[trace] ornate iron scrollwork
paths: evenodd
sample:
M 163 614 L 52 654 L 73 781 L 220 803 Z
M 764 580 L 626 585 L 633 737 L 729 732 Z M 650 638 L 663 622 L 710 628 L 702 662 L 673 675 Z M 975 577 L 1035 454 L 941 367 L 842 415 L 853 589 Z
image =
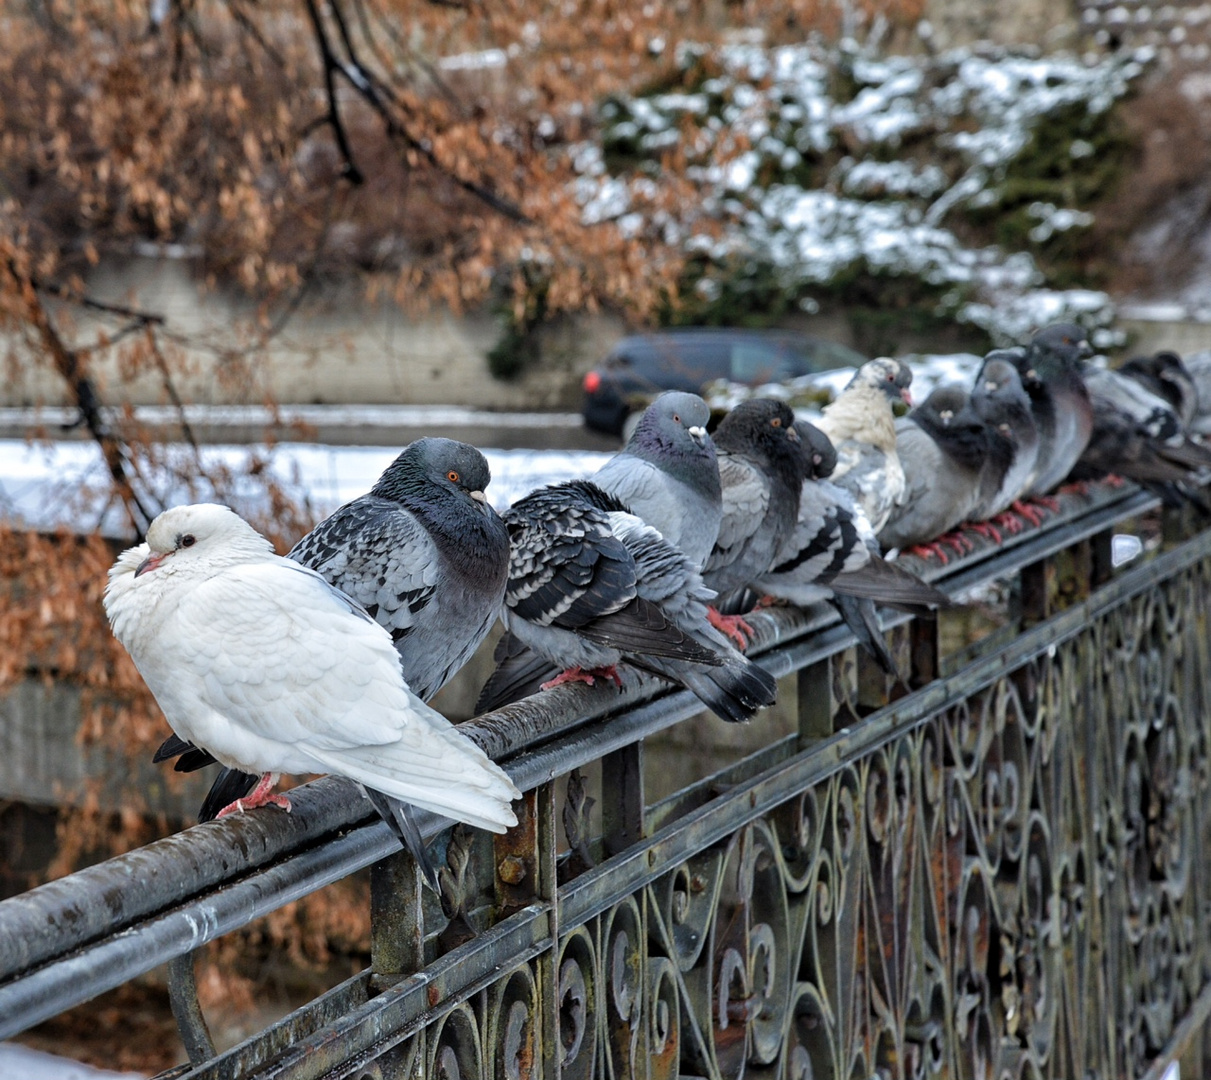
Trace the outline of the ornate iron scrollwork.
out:
M 1198 563 L 1153 589 L 1129 597 L 1058 641 L 1040 635 L 1034 653 L 953 695 L 944 707 L 886 727 L 885 736 L 821 769 L 808 750 L 778 769 L 804 779 L 761 813 L 738 790 L 715 800 L 734 815 L 734 826 L 702 843 L 690 840 L 694 814 L 669 826 L 643 855 L 653 864 L 682 842 L 681 853 L 624 895 L 582 905 L 587 915 L 560 928 L 548 962 L 515 966 L 429 1027 L 428 1075 L 463 1080 L 540 1076 L 544 1063 L 577 1080 L 706 1076 L 721 1080 L 956 1076 L 980 1080 L 1139 1075 L 1165 1046 L 1211 977 L 1211 873 L 1197 856 L 1211 844 L 1211 648 L 1204 633 L 1211 604 L 1211 566 Z M 578 870 L 559 885 L 560 895 L 608 896 L 612 861 L 592 866 L 585 790 L 575 775 L 566 820 Z

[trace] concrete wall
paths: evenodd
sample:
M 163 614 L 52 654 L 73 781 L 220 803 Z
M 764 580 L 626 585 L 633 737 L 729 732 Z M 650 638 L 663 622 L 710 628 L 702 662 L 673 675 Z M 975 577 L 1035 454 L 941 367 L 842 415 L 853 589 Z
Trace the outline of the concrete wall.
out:
M 453 402 L 478 407 L 511 409 L 579 407 L 580 378 L 626 330 L 620 320 L 604 316 L 571 317 L 543 332 L 541 363 L 516 382 L 502 382 L 490 376 L 485 358 L 501 332 L 499 319 L 482 312 L 458 316 L 439 310 L 421 319 L 409 319 L 389 300 L 372 302 L 353 289 L 325 289 L 323 300 L 304 305 L 266 345 L 250 368 L 237 358 L 250 345 L 246 328 L 257 313 L 249 302 L 228 291 L 202 291 L 184 260 L 136 258 L 107 265 L 85 284 L 91 297 L 165 316 L 178 337 L 171 361 L 184 372 L 176 380 L 178 391 L 186 401 L 214 404 L 277 402 L 428 404 Z M 0 389 L 0 405 L 63 404 L 62 380 L 42 362 L 23 363 Z M 108 354 L 99 354 L 95 367 L 110 401 L 148 404 L 166 401 L 162 378 L 154 371 L 130 378 Z M 72 339 L 76 344 L 94 342 L 99 331 L 114 332 L 116 323 L 80 320 Z M 20 353 L 20 343 L 11 340 L 6 344 Z

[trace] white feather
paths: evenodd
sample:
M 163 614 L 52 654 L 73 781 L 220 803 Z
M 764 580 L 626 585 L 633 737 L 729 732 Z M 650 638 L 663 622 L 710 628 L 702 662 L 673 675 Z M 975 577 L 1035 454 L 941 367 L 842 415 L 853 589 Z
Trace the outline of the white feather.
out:
M 227 508 L 204 504 L 167 510 L 149 528 L 148 543 L 122 553 L 110 572 L 104 603 L 115 634 L 126 648 L 178 736 L 210 751 L 221 763 L 245 772 L 338 773 L 414 805 L 499 832 L 517 821 L 508 803 L 520 795 L 506 775 L 479 748 L 406 688 L 389 634 L 354 603 L 312 571 L 273 553 L 267 541 Z M 136 576 L 136 568 L 150 555 L 164 558 L 155 568 Z M 196 537 L 193 545 L 178 546 L 185 536 Z

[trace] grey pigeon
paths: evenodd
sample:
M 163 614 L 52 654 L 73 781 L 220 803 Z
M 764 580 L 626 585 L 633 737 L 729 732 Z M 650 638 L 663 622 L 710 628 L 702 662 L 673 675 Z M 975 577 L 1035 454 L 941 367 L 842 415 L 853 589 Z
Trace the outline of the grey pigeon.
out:
M 370 492 L 343 506 L 295 545 L 288 557 L 319 572 L 329 582 L 359 603 L 392 637 L 407 685 L 420 699 L 428 701 L 471 656 L 487 634 L 502 607 L 508 570 L 509 542 L 504 524 L 483 496 L 491 475 L 482 453 L 467 444 L 440 438 L 422 438 L 407 446 L 382 475 Z M 199 816 L 204 821 L 251 790 L 258 778 L 225 770 L 217 778 Z M 209 763 L 197 754 L 182 757 L 176 768 L 186 770 Z M 162 746 L 156 760 L 175 755 Z
M 956 385 L 936 388 L 928 398 L 897 424 L 899 455 L 905 467 L 907 499 L 893 511 L 884 527 L 877 533 L 884 548 L 907 548 L 933 541 L 969 518 L 985 490 L 995 486 L 985 479 L 986 472 L 999 468 L 995 480 L 998 485 L 1009 463 L 991 464 L 987 426 L 972 407 L 968 393 Z
M 1135 380 L 1172 406 L 1185 428 L 1189 429 L 1199 415 L 1200 397 L 1194 376 L 1184 363 L 1179 355 L 1170 351 L 1160 351 L 1149 357 L 1135 357 L 1126 362 L 1118 369 L 1123 375 Z
M 717 537 L 702 574 L 707 585 L 722 595 L 743 589 L 768 570 L 794 526 L 798 512 L 801 468 L 793 411 L 783 402 L 772 399 L 754 399 L 737 404 L 717 427 L 715 438 L 722 488 L 723 510 Z M 711 621 L 743 646 L 752 632 L 741 615 L 722 616 L 712 608 Z
M 976 412 L 991 429 L 990 437 L 1006 439 L 1009 443 L 1010 463 L 994 490 L 984 492 L 971 515 L 973 521 L 982 521 L 997 517 L 1014 505 L 1025 492 L 1037 468 L 1039 437 L 1029 398 L 1024 389 L 1017 368 L 1007 360 L 991 355 L 985 361 L 971 393 L 971 402 Z M 1027 516 L 1037 521 L 1033 514 L 1027 510 Z
M 881 530 L 895 507 L 905 498 L 905 478 L 897 447 L 897 433 L 892 404 L 898 401 L 912 402 L 908 391 L 913 375 L 908 365 L 889 358 L 878 358 L 863 365 L 837 399 L 826 407 L 817 425 L 831 440 L 838 454 L 838 464 L 831 479 L 851 492 L 863 509 L 876 532 Z
M 646 523 L 658 530 L 668 542 L 682 551 L 698 569 L 703 566 L 715 542 L 722 511 L 722 493 L 714 445 L 706 430 L 711 410 L 701 398 L 691 393 L 672 391 L 658 396 L 642 415 L 627 445 L 604 465 L 592 478 L 594 483 L 617 498 Z
M 824 435 L 805 421 L 795 422 L 804 449 L 804 476 L 796 525 L 770 570 L 753 584 L 756 590 L 801 606 L 824 599 L 833 600 L 856 637 L 890 675 L 898 673 L 877 620 L 874 602 L 890 603 L 924 614 L 932 607 L 949 606 L 949 598 L 908 571 L 881 558 L 873 528 L 849 492 L 827 480 L 836 459 L 819 448 Z
M 1093 429 L 1093 407 L 1081 371 L 1081 360 L 1091 354 L 1084 330 L 1074 324 L 1058 323 L 1042 329 L 1025 349 L 1001 350 L 994 355 L 1014 362 L 1030 400 L 1039 440 L 1035 474 L 1025 492 L 1026 496 L 1044 496 L 1066 478 L 1088 444 Z
M 1090 365 L 1084 371 L 1085 384 L 1103 422 L 1107 420 L 1110 411 L 1118 412 L 1132 425 L 1139 438 L 1147 442 L 1149 456 L 1154 455 L 1180 470 L 1191 471 L 1211 466 L 1211 451 L 1195 442 L 1187 432 L 1178 413 L 1169 402 L 1137 381 L 1118 371 Z
M 512 543 L 509 584 L 502 619 L 510 636 L 546 661 L 566 670 L 544 686 L 609 677 L 621 682 L 615 666 L 622 660 L 685 686 L 718 715 L 729 721 L 747 721 L 758 708 L 772 704 L 776 691 L 773 678 L 734 649 L 707 621 L 707 604 L 714 596 L 688 558 L 615 498 L 589 481 L 571 481 L 539 489 L 515 503 L 504 515 Z M 481 694 L 480 708 L 492 708 L 511 700 L 521 682 L 504 663 Z M 520 650 L 510 646 L 504 657 L 534 667 Z

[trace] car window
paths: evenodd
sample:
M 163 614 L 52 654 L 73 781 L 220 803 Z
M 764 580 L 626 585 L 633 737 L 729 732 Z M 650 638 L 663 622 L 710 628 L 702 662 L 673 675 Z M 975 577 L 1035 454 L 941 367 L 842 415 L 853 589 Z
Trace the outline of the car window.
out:
M 865 363 L 867 358 L 849 347 L 825 340 L 818 340 L 807 344 L 803 350 L 797 350 L 791 362 L 791 375 L 803 375 L 821 371 L 860 366 Z
M 748 384 L 759 384 L 778 380 L 786 377 L 790 372 L 786 358 L 777 350 L 761 342 L 735 342 L 731 349 L 729 378 L 733 381 Z

